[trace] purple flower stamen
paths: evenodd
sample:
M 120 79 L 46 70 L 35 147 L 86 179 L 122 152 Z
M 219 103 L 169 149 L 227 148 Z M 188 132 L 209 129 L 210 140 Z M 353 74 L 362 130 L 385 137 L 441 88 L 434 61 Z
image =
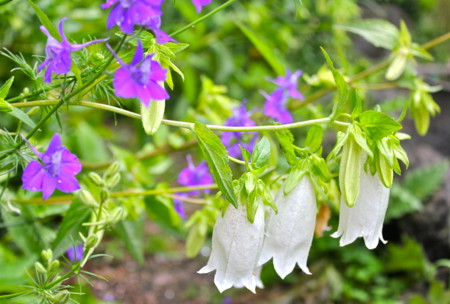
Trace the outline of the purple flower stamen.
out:
M 76 155 L 72 154 L 68 149 L 61 145 L 60 135 L 56 133 L 53 137 L 45 153 L 39 153 L 31 144 L 27 142 L 33 151 L 42 162 L 34 160 L 29 163 L 25 169 L 22 176 L 23 188 L 30 191 L 42 191 L 43 201 L 51 196 L 56 189 L 66 193 L 70 193 L 80 189 L 79 181 L 74 177 L 81 171 L 82 167 Z

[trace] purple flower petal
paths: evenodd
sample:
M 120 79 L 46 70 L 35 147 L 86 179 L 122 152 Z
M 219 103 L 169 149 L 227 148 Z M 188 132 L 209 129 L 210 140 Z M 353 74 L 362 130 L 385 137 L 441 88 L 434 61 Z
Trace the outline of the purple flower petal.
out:
M 82 245 L 76 245 L 78 246 L 70 247 L 67 251 L 67 255 L 70 261 L 74 262 L 79 261 L 83 258 L 83 253 L 84 253 Z
M 209 4 L 213 1 L 211 0 L 192 0 L 192 1 L 196 8 L 197 13 L 200 13 L 202 9 L 202 6 L 204 6 Z
M 43 200 L 45 200 L 49 198 L 54 192 L 56 188 L 57 183 L 55 178 L 51 176 L 47 171 L 46 173 L 46 177 L 45 175 L 42 181 L 42 188 Z
M 80 185 L 78 181 L 73 175 L 65 174 L 61 174 L 57 176 L 56 176 L 55 180 L 57 180 L 56 186 L 56 190 L 57 189 L 65 193 L 71 193 L 75 191 L 80 189 Z

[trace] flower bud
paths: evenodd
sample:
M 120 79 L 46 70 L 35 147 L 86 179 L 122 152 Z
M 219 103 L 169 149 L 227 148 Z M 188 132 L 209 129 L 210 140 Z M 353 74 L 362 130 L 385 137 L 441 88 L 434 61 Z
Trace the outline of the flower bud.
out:
M 43 265 L 39 262 L 35 262 L 35 268 L 38 273 L 45 274 L 47 273 L 47 271 Z
M 83 189 L 79 192 L 80 194 L 80 198 L 82 202 L 83 203 L 87 206 L 94 208 L 98 207 L 99 205 L 99 204 L 91 194 L 90 192 Z
M 152 100 L 147 108 L 143 103 L 141 106 L 142 123 L 145 131 L 148 135 L 152 135 L 156 133 L 160 126 L 163 118 L 165 107 L 165 100 Z
M 51 302 L 54 304 L 63 304 L 68 303 L 68 302 L 70 298 L 70 292 L 66 290 L 62 290 L 55 295 L 53 295 L 49 297 Z
M 103 180 L 98 174 L 94 172 L 90 172 L 88 175 L 90 179 L 96 186 L 100 187 L 104 187 L 105 185 L 105 184 Z
M 26 95 L 30 94 L 30 89 L 27 87 L 26 86 L 23 90 L 23 94 Z
M 52 261 L 49 267 L 49 272 L 57 271 L 59 269 L 60 265 L 60 264 L 59 260 L 55 260 L 53 261 Z
M 43 250 L 41 253 L 42 258 L 46 261 L 49 266 L 50 264 L 53 259 L 53 253 L 51 249 L 45 249 L 47 250 Z
M 105 173 L 104 175 L 104 179 L 106 180 L 111 177 L 118 173 L 120 166 L 119 162 L 113 162 L 108 168 Z
M 99 239 L 97 235 L 93 234 L 88 237 L 85 244 L 86 249 L 94 248 L 97 247 L 98 243 L 99 243 Z
M 112 212 L 110 217 L 110 221 L 113 223 L 120 221 L 120 220 L 124 218 L 125 212 L 124 208 L 120 207 L 116 207 Z
M 106 179 L 106 185 L 108 188 L 112 188 L 114 187 L 120 182 L 121 178 L 120 174 L 118 173 L 117 173 L 112 176 Z

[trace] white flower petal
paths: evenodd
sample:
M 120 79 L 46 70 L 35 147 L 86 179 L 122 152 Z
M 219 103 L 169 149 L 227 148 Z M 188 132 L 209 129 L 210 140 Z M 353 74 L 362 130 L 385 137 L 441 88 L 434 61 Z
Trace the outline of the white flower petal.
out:
M 277 195 L 275 200 L 278 210 L 278 214 L 275 214 L 272 210 L 266 225 L 266 235 L 258 264 L 261 265 L 273 258 L 274 266 L 276 271 L 282 279 L 292 272 L 297 263 L 305 273 L 310 274 L 307 264 L 307 259 L 312 242 L 314 232 L 316 217 L 316 202 L 314 190 L 309 177 L 305 176 L 293 191 L 286 196 L 283 193 L 283 188 L 281 188 Z
M 253 224 L 248 221 L 246 211 L 246 207 L 239 204 L 237 209 L 230 205 L 225 213 L 224 217 L 219 216 L 214 227 L 212 239 L 212 250 L 210 258 L 206 266 L 199 270 L 198 273 L 205 273 L 216 270 L 214 282 L 219 290 L 221 292 L 232 287 L 245 287 L 254 292 L 256 287 L 262 285 L 259 276 L 260 269 L 256 265 L 259 257 L 264 235 L 264 211 L 261 205 L 257 210 Z
M 373 249 L 377 247 L 379 240 L 386 243 L 382 235 L 382 227 L 388 204 L 390 189 L 385 187 L 377 174 L 373 175 L 366 173 L 362 168 L 360 183 L 360 192 L 354 207 L 348 207 L 345 203 L 343 198 L 341 198 L 340 207 L 340 217 L 338 230 L 331 237 L 337 237 L 341 236 L 340 242 L 340 246 L 344 246 L 353 242 L 359 237 L 363 237 L 365 244 L 368 249 Z

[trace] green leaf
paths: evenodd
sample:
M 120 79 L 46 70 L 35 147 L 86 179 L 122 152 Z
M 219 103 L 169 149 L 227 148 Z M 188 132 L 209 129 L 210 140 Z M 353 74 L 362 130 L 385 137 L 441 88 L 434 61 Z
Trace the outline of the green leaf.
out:
M 225 147 L 217 136 L 203 124 L 195 122 L 194 132 L 198 141 L 199 145 L 211 171 L 220 190 L 227 200 L 237 208 L 238 204 L 233 188 L 232 181 L 232 173 L 229 166 L 228 153 Z
M 0 98 L 0 112 L 9 112 L 13 111 L 13 106 L 4 100 L 5 99 Z
M 385 221 L 388 222 L 393 219 L 400 218 L 407 214 L 420 210 L 422 206 L 421 202 L 410 190 L 403 186 L 396 183 L 395 182 L 391 188 L 390 195 L 390 203 L 387 210 Z
M 182 222 L 179 214 L 175 211 L 173 201 L 172 199 L 167 198 L 159 196 L 149 196 L 145 198 L 145 202 L 146 212 L 149 218 L 157 224 L 162 228 L 168 232 L 180 235 L 182 228 Z M 160 189 L 163 187 L 159 187 L 156 189 Z
M 8 228 L 8 232 L 11 238 L 20 250 L 26 254 L 31 255 L 41 251 L 48 246 L 49 239 L 53 236 L 48 235 L 52 233 L 49 228 L 43 225 L 38 221 L 36 220 L 35 215 L 31 206 L 26 206 L 21 206 L 21 215 L 15 216 L 7 212 L 2 212 L 3 221 Z
M 364 112 L 359 116 L 359 120 L 361 124 L 362 129 L 367 133 L 372 140 L 378 140 L 384 137 L 392 134 L 402 128 L 401 124 L 396 121 L 387 114 L 375 111 L 370 110 Z
M 33 120 L 24 112 L 18 108 L 14 107 L 13 107 L 12 111 L 6 113 L 13 116 L 20 120 L 32 128 L 33 128 L 36 126 Z
M 285 68 L 286 64 L 282 61 L 280 61 L 280 55 L 275 53 L 275 49 L 262 40 L 261 41 L 260 35 L 254 32 L 243 24 L 237 22 L 236 24 L 239 28 L 253 44 L 258 50 L 264 58 L 278 75 L 285 75 Z
M 128 251 L 138 263 L 141 267 L 144 263 L 143 233 L 144 229 L 144 217 L 142 216 L 138 219 L 133 221 L 129 221 L 125 220 L 118 222 L 115 227 L 115 231 L 124 244 Z
M 54 253 L 55 257 L 57 257 L 65 253 L 66 251 L 80 240 L 80 237 L 78 233 L 82 230 L 82 224 L 87 221 L 89 216 L 91 213 L 91 209 L 82 203 L 79 199 L 75 199 L 71 204 L 69 209 L 67 210 L 63 219 L 60 225 L 56 238 L 53 242 L 51 247 Z
M 52 36 L 59 41 L 63 40 L 62 39 L 62 38 L 55 26 L 53 24 L 48 17 L 33 1 L 29 0 L 28 1 L 32 7 L 40 21 L 43 26 L 48 30 L 51 35 Z
M 251 162 L 254 168 L 258 169 L 264 167 L 267 163 L 269 159 L 271 150 L 270 147 L 270 143 L 267 137 L 263 137 L 258 143 L 255 147 L 252 155 Z
M 429 167 L 425 168 L 418 169 L 411 171 L 407 174 L 403 183 L 403 186 L 408 189 L 411 193 L 419 199 L 424 200 L 438 189 L 442 183 L 445 177 L 445 175 L 449 167 L 449 161 L 445 161 L 443 162 L 439 162 Z
M 326 60 L 327 64 L 333 75 L 338 91 L 339 97 L 338 102 L 334 105 L 332 113 L 330 116 L 331 120 L 335 119 L 343 110 L 348 101 L 350 90 L 348 83 L 345 80 L 342 74 L 338 70 L 334 68 L 333 63 L 325 49 L 321 48 L 323 54 Z
M 322 143 L 323 133 L 323 128 L 319 126 L 312 126 L 308 132 L 307 137 L 304 144 L 307 147 L 313 152 L 317 151 L 321 147 Z
M 374 45 L 374 46 L 384 48 L 389 50 L 393 50 L 398 44 L 399 36 L 399 31 L 394 25 L 387 21 L 380 19 L 367 19 L 363 20 L 359 20 L 345 25 L 339 25 L 335 27 L 337 27 L 361 36 Z
M 6 98 L 8 94 L 12 84 L 14 80 L 14 76 L 12 76 L 6 81 L 0 89 L 0 99 L 4 99 Z

